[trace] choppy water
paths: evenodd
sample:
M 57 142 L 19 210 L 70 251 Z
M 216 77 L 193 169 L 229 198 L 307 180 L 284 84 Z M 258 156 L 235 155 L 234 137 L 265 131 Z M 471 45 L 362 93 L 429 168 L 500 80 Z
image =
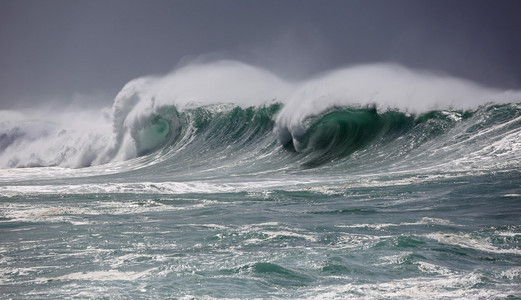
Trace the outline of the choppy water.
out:
M 0 219 L 0 297 L 17 299 L 66 298 L 208 298 L 373 299 L 494 298 L 521 297 L 521 105 L 513 103 L 485 104 L 468 109 L 448 108 L 409 112 L 396 103 L 395 108 L 383 109 L 373 90 L 362 106 L 331 99 L 343 93 L 319 82 L 324 79 L 305 84 L 291 94 L 290 100 L 250 106 L 218 103 L 180 105 L 178 101 L 165 102 L 157 95 L 165 92 L 155 84 L 138 87 L 131 83 L 117 98 L 107 125 L 100 120 L 95 128 L 79 130 L 85 122 L 42 121 L 4 111 L 0 137 Z M 335 91 L 324 97 L 299 98 L 321 89 Z M 451 91 L 461 98 L 475 93 L 457 94 L 463 83 L 456 83 L 457 88 Z M 176 72 L 174 83 L 188 76 Z

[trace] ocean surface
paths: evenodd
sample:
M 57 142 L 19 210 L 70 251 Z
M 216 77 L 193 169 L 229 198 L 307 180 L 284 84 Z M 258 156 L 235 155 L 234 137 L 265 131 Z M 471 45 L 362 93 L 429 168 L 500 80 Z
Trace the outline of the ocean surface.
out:
M 521 299 L 521 93 L 485 88 L 463 80 L 409 70 L 396 65 L 372 65 L 336 70 L 302 82 L 288 82 L 256 67 L 230 61 L 182 67 L 169 75 L 136 79 L 123 88 L 110 108 L 98 110 L 77 107 L 60 111 L 0 111 L 0 299 L 57 299 L 72 298 L 129 299 Z

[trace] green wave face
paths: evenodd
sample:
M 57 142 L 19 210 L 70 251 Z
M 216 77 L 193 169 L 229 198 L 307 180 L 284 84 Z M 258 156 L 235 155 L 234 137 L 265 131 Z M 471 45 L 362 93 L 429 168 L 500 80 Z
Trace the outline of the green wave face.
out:
M 413 117 L 404 114 L 399 112 L 391 111 L 382 114 L 378 114 L 375 108 L 370 108 L 366 109 L 338 109 L 321 116 L 313 118 L 310 125 L 303 136 L 296 138 L 295 150 L 309 156 L 308 160 L 303 163 L 304 167 L 310 168 L 314 167 L 343 158 L 361 149 L 378 140 L 385 139 L 392 139 L 402 134 L 413 126 Z
M 142 156 L 156 151 L 172 144 L 177 137 L 179 133 L 180 122 L 177 110 L 172 106 L 163 109 L 159 112 L 150 116 L 146 122 L 140 127 L 134 129 L 132 136 L 136 144 L 137 152 L 138 156 Z
M 314 167 L 348 155 L 362 148 L 375 139 L 379 134 L 383 127 L 383 120 L 375 111 L 367 110 L 338 110 L 329 113 L 315 121 L 306 131 L 303 137 L 298 139 L 296 150 L 307 154 L 311 153 L 311 159 L 304 163 L 304 167 Z
M 137 131 L 134 138 L 136 142 L 139 155 L 144 155 L 160 148 L 170 136 L 172 132 L 171 126 L 169 121 L 164 119 L 159 116 L 156 116 L 150 120 L 146 126 L 142 128 Z
M 481 155 L 481 149 L 520 128 L 521 108 L 515 104 L 486 106 L 470 112 L 456 111 L 432 111 L 417 116 L 394 110 L 379 113 L 375 108 L 335 108 L 321 115 L 310 117 L 304 120 L 302 134 L 293 137 L 288 144 L 282 145 L 277 138 L 276 117 L 282 106 L 278 103 L 269 106 L 244 108 L 228 104 L 197 107 L 179 112 L 172 106 L 154 115 L 140 128 L 133 135 L 141 156 L 156 153 L 149 159 L 162 158 L 156 162 L 162 164 L 168 174 L 182 170 L 188 167 L 202 173 L 218 170 L 224 174 L 248 174 L 258 172 L 275 172 L 279 170 L 293 170 L 323 167 L 327 168 L 360 170 L 370 168 L 375 170 L 387 166 L 403 165 L 404 168 L 423 163 L 435 163 L 464 157 L 473 152 Z M 477 134 L 481 142 L 477 145 L 474 138 Z
M 274 124 L 273 117 L 280 108 L 280 104 L 275 104 L 270 106 L 242 108 L 243 107 L 217 106 L 199 107 L 195 109 L 189 110 L 182 115 L 187 123 L 191 123 L 197 130 L 197 133 L 201 135 L 207 140 L 231 143 L 246 141 L 264 133 L 272 131 Z

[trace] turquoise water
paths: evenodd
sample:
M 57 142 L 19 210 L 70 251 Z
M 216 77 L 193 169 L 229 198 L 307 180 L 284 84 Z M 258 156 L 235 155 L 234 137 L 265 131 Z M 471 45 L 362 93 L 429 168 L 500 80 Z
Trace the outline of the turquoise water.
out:
M 185 297 L 246 298 L 424 298 L 459 298 L 520 296 L 520 276 L 521 236 L 519 195 L 508 194 L 519 189 L 519 172 L 501 172 L 493 175 L 468 175 L 431 179 L 403 176 L 396 178 L 377 178 L 378 182 L 362 183 L 358 180 L 344 182 L 355 187 L 319 185 L 251 192 L 170 195 L 154 193 L 39 195 L 17 196 L 16 203 L 2 198 L 2 206 L 12 215 L 2 222 L 3 277 L 2 288 L 5 297 L 26 298 L 106 297 L 181 298 Z
M 485 106 L 456 121 L 445 118 L 448 112 L 413 118 L 402 115 L 368 135 L 369 140 L 347 145 L 330 137 L 331 144 L 300 153 L 280 145 L 273 134 L 270 116 L 280 107 L 234 109 L 209 117 L 209 110 L 198 109 L 210 119 L 201 121 L 192 132 L 194 139 L 179 137 L 168 147 L 125 164 L 112 164 L 80 169 L 48 167 L 3 170 L 1 186 L 1 298 L 31 299 L 80 297 L 91 298 L 471 298 L 521 297 L 521 176 L 518 146 L 521 132 L 521 110 L 518 105 Z M 331 135 L 354 135 L 343 125 L 352 113 L 343 109 L 319 118 L 312 129 L 337 117 L 341 125 L 327 127 Z M 386 118 L 367 109 L 355 113 L 367 116 L 371 122 Z
M 484 104 L 465 109 L 449 108 L 413 112 L 399 107 L 382 109 L 380 102 L 358 105 L 327 100 L 305 100 L 307 84 L 289 100 L 253 105 L 222 103 L 173 105 L 130 85 L 119 94 L 108 117 L 84 111 L 53 115 L 51 120 L 40 120 L 10 112 L 0 114 L 0 280 L 0 299 L 122 298 L 169 299 L 495 299 L 521 298 L 521 105 L 516 103 Z

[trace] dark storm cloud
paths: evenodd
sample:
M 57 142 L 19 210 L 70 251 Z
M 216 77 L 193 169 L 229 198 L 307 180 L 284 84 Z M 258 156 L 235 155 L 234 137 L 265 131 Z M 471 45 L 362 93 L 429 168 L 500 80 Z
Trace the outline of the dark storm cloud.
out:
M 387 61 L 399 62 L 407 66 L 432 69 L 501 87 L 517 88 L 521 87 L 521 64 L 519 58 L 521 51 L 521 1 L 299 1 L 161 1 L 99 0 L 79 1 L 52 0 L 44 1 L 21 1 L 1 0 L 0 8 L 0 109 L 44 101 L 54 98 L 69 99 L 76 93 L 91 95 L 104 94 L 112 96 L 130 79 L 147 74 L 167 72 L 187 58 L 205 55 L 239 59 L 264 66 L 282 75 L 301 76 L 348 64 Z

